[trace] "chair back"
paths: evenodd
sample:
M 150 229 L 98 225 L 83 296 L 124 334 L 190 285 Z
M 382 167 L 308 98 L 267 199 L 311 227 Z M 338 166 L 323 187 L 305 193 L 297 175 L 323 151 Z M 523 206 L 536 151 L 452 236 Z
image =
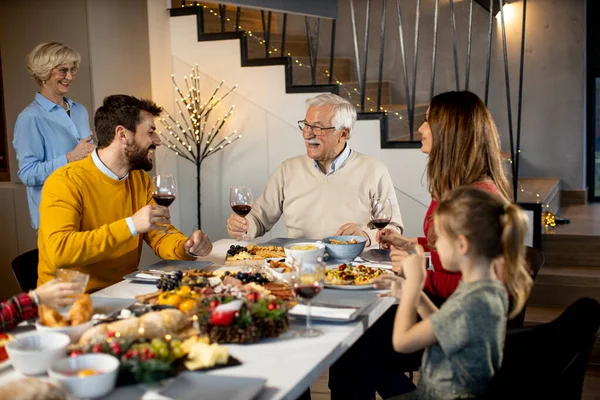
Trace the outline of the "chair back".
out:
M 39 256 L 38 249 L 34 249 L 18 256 L 13 260 L 11 265 L 12 267 L 13 273 L 20 287 L 23 292 L 29 292 L 37 287 Z
M 530 274 L 534 283 L 540 269 L 541 269 L 545 262 L 545 257 L 542 251 L 534 247 L 526 246 L 526 256 L 527 262 L 530 268 Z M 525 319 L 527 305 L 527 301 L 523 307 L 523 308 L 519 314 L 507 322 L 507 328 L 518 328 L 523 327 Z
M 502 365 L 494 377 L 485 394 L 479 398 L 487 399 L 532 398 L 580 399 L 582 390 L 586 367 L 594 343 L 600 328 L 600 304 L 595 300 L 588 298 L 581 298 L 568 307 L 559 317 L 548 323 L 529 328 L 514 329 L 507 332 Z

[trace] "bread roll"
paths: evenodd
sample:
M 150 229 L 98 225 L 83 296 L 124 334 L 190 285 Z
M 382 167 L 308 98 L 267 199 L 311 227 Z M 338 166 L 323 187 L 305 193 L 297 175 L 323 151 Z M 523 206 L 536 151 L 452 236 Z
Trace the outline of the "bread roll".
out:
M 91 299 L 88 294 L 84 294 L 77 299 L 71 307 L 69 311 L 69 317 L 71 325 L 75 326 L 89 321 L 93 314 L 93 304 Z

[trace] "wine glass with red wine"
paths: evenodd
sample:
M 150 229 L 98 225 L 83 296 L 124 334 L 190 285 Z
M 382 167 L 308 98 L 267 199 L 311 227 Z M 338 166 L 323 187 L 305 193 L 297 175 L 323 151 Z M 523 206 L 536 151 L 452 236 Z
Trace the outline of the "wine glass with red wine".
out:
M 233 211 L 238 215 L 242 217 L 246 217 L 250 212 L 252 208 L 251 205 L 253 201 L 252 193 L 250 188 L 246 186 L 235 186 L 230 188 L 230 204 Z M 248 240 L 246 231 L 242 237 L 243 242 Z
M 325 275 L 326 265 L 320 257 L 315 264 L 304 264 L 300 259 L 300 264 L 296 265 L 297 271 L 292 274 L 293 287 L 297 296 L 305 300 L 307 305 L 306 324 L 306 328 L 297 334 L 298 336 L 305 337 L 317 337 L 323 334 L 321 331 L 312 328 L 311 321 L 311 300 L 319 294 L 323 288 Z
M 153 177 L 153 182 L 154 186 L 152 194 L 154 200 L 157 204 L 161 206 L 168 207 L 173 203 L 176 198 L 176 184 L 174 175 L 168 174 L 161 174 Z M 164 225 L 165 233 L 171 233 L 168 229 L 168 225 Z
M 389 198 L 387 199 L 374 199 L 372 203 L 371 214 L 371 224 L 380 231 L 388 225 L 391 220 L 392 212 L 391 202 Z M 381 242 L 378 247 L 381 249 Z

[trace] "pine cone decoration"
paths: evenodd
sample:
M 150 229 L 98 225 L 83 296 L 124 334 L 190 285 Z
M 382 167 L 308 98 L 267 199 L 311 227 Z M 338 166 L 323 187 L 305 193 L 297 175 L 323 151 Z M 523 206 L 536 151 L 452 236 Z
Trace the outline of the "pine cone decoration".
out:
M 212 325 L 208 327 L 209 331 L 208 334 L 211 342 L 222 344 L 228 343 L 229 344 L 247 344 L 256 342 L 261 339 L 259 330 L 255 325 L 251 325 L 243 329 L 232 325 L 227 327 Z
M 273 320 L 266 318 L 261 319 L 255 321 L 257 327 L 260 331 L 260 338 L 272 338 L 277 337 L 283 334 L 288 329 L 289 325 L 288 317 L 281 319 L 277 320 Z

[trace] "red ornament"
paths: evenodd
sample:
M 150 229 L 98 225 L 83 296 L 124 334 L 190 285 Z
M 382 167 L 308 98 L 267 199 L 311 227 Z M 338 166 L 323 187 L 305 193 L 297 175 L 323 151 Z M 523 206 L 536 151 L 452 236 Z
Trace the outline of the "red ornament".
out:
M 111 338 L 115 337 L 116 333 L 117 332 L 111 331 L 110 330 L 107 334 L 108 339 L 109 338 Z
M 102 346 L 101 344 L 97 344 L 93 346 L 92 351 L 96 353 L 98 353 L 102 352 Z
M 213 301 L 210 301 L 209 306 L 210 304 L 210 307 L 214 308 L 218 306 L 219 305 L 219 301 L 215 300 L 211 300 Z
M 268 310 L 272 311 L 272 309 L 273 311 L 276 307 L 274 303 L 270 303 L 269 305 L 268 303 Z
M 249 301 L 254 302 L 258 301 L 259 298 L 259 294 L 255 292 L 250 292 L 249 294 L 248 292 L 247 298 Z

